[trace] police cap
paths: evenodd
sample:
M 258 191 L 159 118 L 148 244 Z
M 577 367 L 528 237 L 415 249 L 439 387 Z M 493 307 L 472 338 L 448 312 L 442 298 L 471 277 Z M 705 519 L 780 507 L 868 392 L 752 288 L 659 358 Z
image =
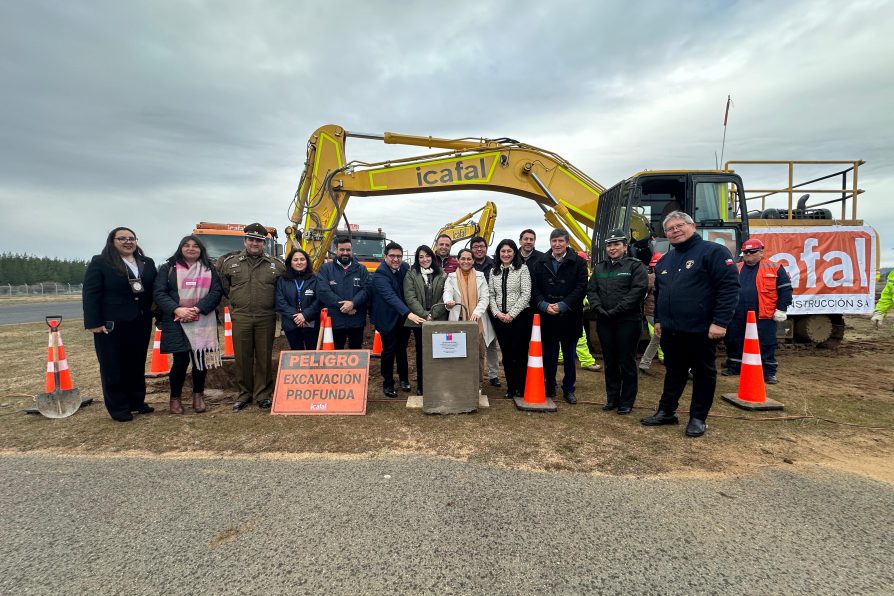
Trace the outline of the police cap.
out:
M 265 240 L 267 236 L 267 230 L 264 226 L 259 223 L 254 223 L 247 225 L 244 229 L 244 233 L 245 237 L 257 239 Z
M 628 240 L 624 230 L 618 229 L 611 230 L 605 240 L 605 243 L 622 242 L 626 244 Z

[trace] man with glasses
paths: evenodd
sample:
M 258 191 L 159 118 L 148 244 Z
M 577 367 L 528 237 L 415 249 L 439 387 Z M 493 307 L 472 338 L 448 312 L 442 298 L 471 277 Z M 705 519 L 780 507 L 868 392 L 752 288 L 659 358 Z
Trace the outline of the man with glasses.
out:
M 403 290 L 405 278 L 410 266 L 403 261 L 403 248 L 398 244 L 390 241 L 385 248 L 385 260 L 374 272 L 371 279 L 371 321 L 382 338 L 381 373 L 383 380 L 383 394 L 389 398 L 397 398 L 393 374 L 396 359 L 400 386 L 403 391 L 410 392 L 407 351 L 410 328 L 403 323 L 407 320 L 420 325 L 426 320 L 412 312 L 405 302 Z
M 724 340 L 726 345 L 727 357 L 725 369 L 721 374 L 725 376 L 739 375 L 741 365 L 748 311 L 753 309 L 757 315 L 757 326 L 764 379 L 767 384 L 776 384 L 778 365 L 776 358 L 777 338 L 777 323 L 785 321 L 787 317 L 786 311 L 792 302 L 792 288 L 789 275 L 783 266 L 764 258 L 764 245 L 761 240 L 753 238 L 743 242 L 741 255 L 744 260 L 738 264 L 740 289 L 736 311 Z
M 664 351 L 666 371 L 663 390 L 656 414 L 640 421 L 645 426 L 674 425 L 679 423 L 676 411 L 691 369 L 693 377 L 692 399 L 689 422 L 685 431 L 686 436 L 699 437 L 706 432 L 706 419 L 713 402 L 716 385 L 716 345 L 724 336 L 735 311 L 739 290 L 739 282 L 734 260 L 726 246 L 703 240 L 695 231 L 697 226 L 686 212 L 673 211 L 663 220 L 663 228 L 672 247 L 656 264 L 654 295 L 655 301 L 654 330 Z
M 285 266 L 281 260 L 265 254 L 267 229 L 258 222 L 244 227 L 244 250 L 222 258 L 218 265 L 223 288 L 229 300 L 232 319 L 236 372 L 239 388 L 239 395 L 233 407 L 234 411 L 240 411 L 254 400 L 260 409 L 270 409 L 272 402 L 273 383 L 272 366 L 272 347 L 275 333 L 276 317 L 274 308 L 276 279 L 284 272 Z

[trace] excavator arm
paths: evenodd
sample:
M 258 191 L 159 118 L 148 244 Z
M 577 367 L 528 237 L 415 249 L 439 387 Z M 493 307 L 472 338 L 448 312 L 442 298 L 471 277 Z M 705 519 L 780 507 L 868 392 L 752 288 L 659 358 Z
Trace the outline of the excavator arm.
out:
M 434 248 L 438 238 L 442 235 L 448 235 L 454 244 L 461 241 L 477 236 L 483 237 L 488 247 L 492 245 L 494 230 L 497 214 L 496 205 L 492 202 L 488 201 L 484 206 L 459 218 L 454 221 L 444 225 L 437 233 L 431 246 Z M 472 221 L 472 217 L 481 212 L 478 222 Z
M 315 269 L 325 260 L 327 251 L 341 220 L 346 220 L 345 209 L 351 196 L 373 196 L 463 190 L 482 190 L 510 193 L 533 200 L 543 209 L 547 220 L 568 230 L 577 248 L 589 247 L 590 235 L 586 229 L 593 226 L 598 198 L 605 188 L 557 154 L 510 139 L 446 139 L 385 133 L 381 135 L 348 132 L 336 125 L 325 125 L 314 132 L 308 143 L 306 160 L 295 197 L 290 226 L 285 229 L 289 247 L 300 245 L 311 255 Z M 373 163 L 346 160 L 345 147 L 347 137 L 377 140 L 387 143 L 444 149 L 444 152 Z

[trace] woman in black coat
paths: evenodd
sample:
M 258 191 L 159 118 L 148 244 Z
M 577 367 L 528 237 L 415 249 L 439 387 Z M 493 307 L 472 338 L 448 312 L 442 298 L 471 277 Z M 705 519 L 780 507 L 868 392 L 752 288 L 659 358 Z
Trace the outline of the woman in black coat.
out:
M 154 289 L 154 298 L 159 311 L 159 317 L 162 331 L 160 353 L 173 353 L 173 362 L 170 372 L 170 413 L 183 414 L 181 398 L 188 365 L 192 363 L 193 410 L 198 414 L 206 410 L 203 393 L 207 370 L 221 365 L 220 347 L 218 341 L 216 309 L 222 298 L 223 293 L 220 278 L 217 271 L 208 258 L 206 249 L 200 239 L 194 235 L 188 235 L 181 240 L 177 250 L 159 269 Z
M 315 350 L 319 331 L 319 320 L 321 305 L 317 297 L 317 281 L 309 256 L 304 250 L 296 248 L 290 251 L 285 260 L 286 270 L 277 280 L 275 289 L 276 311 L 281 317 L 281 325 L 292 350 Z
M 125 422 L 133 419 L 133 412 L 144 414 L 154 411 L 146 402 L 145 364 L 152 325 L 152 290 L 157 272 L 154 262 L 143 254 L 138 245 L 135 233 L 128 227 L 117 227 L 108 234 L 105 246 L 100 254 L 93 257 L 85 272 L 82 301 L 85 328 L 94 333 L 94 343 L 99 365 L 105 405 L 111 417 L 117 421 Z

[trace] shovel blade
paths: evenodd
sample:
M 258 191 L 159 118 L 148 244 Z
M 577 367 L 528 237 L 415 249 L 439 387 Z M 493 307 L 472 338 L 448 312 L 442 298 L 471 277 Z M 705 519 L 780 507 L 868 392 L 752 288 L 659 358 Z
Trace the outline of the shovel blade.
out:
M 56 390 L 52 392 L 38 394 L 35 398 L 37 409 L 44 416 L 48 418 L 65 418 L 74 414 L 81 406 L 81 400 L 78 389 L 62 390 Z

